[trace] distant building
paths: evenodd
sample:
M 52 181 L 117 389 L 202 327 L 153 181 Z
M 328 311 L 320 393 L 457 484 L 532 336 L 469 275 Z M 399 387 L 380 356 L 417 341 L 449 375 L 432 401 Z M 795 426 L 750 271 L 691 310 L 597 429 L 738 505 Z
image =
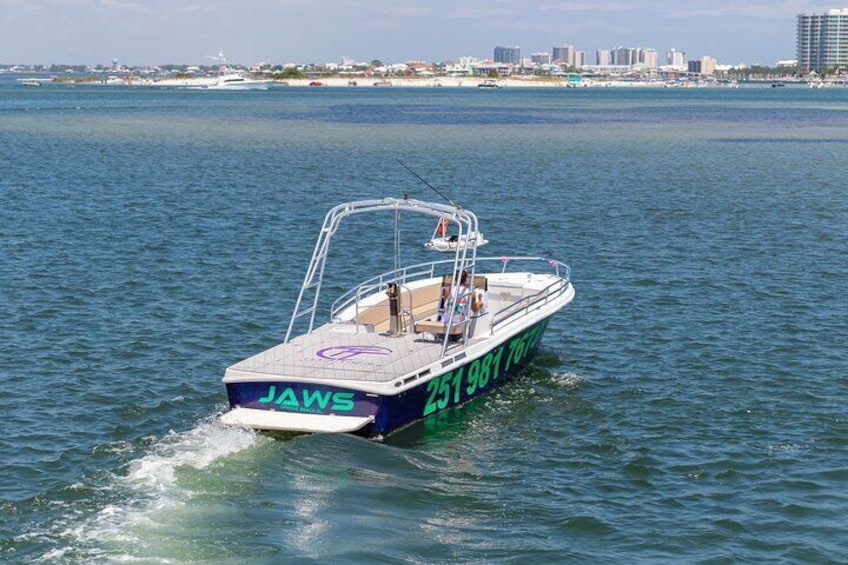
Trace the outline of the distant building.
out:
M 490 61 L 486 61 L 484 62 L 479 62 L 473 66 L 473 75 L 484 77 L 488 76 L 494 72 L 503 77 L 510 76 L 513 66 L 511 63 L 496 62 Z
M 611 51 L 612 60 L 611 64 L 615 66 L 632 67 L 638 60 L 638 54 L 636 48 L 622 47 L 617 47 Z
M 572 66 L 576 68 L 583 68 L 586 64 L 586 55 L 585 51 L 575 51 L 574 61 Z
M 521 54 L 520 47 L 514 47 L 498 46 L 494 48 L 494 61 L 497 63 L 505 63 L 519 65 L 521 62 Z
M 611 51 L 606 49 L 598 49 L 596 52 L 596 65 L 604 67 L 612 65 L 612 58 Z
M 848 8 L 833 9 L 821 14 L 797 14 L 796 52 L 798 65 L 802 71 L 814 71 L 820 74 L 828 68 L 836 67 L 842 69 L 848 68 Z
M 715 59 L 709 56 L 705 56 L 698 60 L 692 60 L 688 62 L 688 72 L 691 74 L 697 74 L 703 77 L 715 75 L 717 64 Z
M 553 47 L 551 55 L 552 61 L 560 63 L 565 66 L 576 66 L 575 62 L 576 54 L 577 53 L 573 45 L 567 45 L 565 46 Z
M 666 64 L 672 66 L 677 67 L 681 67 L 685 68 L 687 66 L 686 55 L 685 51 L 680 51 L 676 49 L 672 48 L 666 52 Z
M 644 49 L 640 51 L 639 64 L 644 67 L 650 69 L 656 69 L 658 66 L 658 59 L 657 52 L 653 49 Z
M 551 63 L 551 54 L 544 52 L 538 53 L 532 53 L 531 58 L 532 63 L 539 64 L 539 65 Z
M 700 60 L 689 60 L 687 66 L 687 71 L 691 74 L 701 74 L 702 65 Z

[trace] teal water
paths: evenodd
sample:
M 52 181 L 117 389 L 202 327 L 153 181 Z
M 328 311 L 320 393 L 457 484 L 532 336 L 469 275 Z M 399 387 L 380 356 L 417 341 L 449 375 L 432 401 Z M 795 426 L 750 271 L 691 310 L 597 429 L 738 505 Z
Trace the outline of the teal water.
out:
M 257 93 L 224 93 L 46 85 L 37 89 L 0 81 L 0 422 L 0 561 L 11 563 L 291 563 L 848 562 L 848 390 L 845 386 L 848 272 L 848 90 L 770 89 L 626 90 L 280 89 Z M 399 158 L 480 216 L 490 255 L 524 253 L 555 257 L 571 265 L 578 298 L 547 329 L 540 356 L 522 377 L 491 395 L 407 429 L 381 444 L 347 436 L 278 437 L 222 428 L 214 419 L 227 407 L 221 377 L 226 366 L 281 341 L 323 215 L 330 206 L 349 199 L 389 196 L 435 197 L 397 164 Z M 389 233 L 354 221 L 336 259 L 333 284 L 369 275 L 391 247 Z M 405 251 L 420 255 L 433 226 L 404 225 Z

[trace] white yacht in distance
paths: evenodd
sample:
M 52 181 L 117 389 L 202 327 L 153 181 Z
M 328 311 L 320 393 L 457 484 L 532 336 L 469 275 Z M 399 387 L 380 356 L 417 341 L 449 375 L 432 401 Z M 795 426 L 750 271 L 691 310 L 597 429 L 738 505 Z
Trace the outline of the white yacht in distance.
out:
M 206 88 L 212 90 L 266 90 L 270 88 L 274 80 L 266 79 L 252 79 L 239 72 L 235 72 L 228 67 L 223 53 L 219 52 L 217 56 L 213 58 L 219 62 L 219 75 L 214 83 L 207 85 Z
M 270 88 L 274 80 L 266 79 L 253 79 L 246 77 L 239 73 L 228 73 L 222 75 L 213 83 L 205 87 L 210 90 L 266 90 Z

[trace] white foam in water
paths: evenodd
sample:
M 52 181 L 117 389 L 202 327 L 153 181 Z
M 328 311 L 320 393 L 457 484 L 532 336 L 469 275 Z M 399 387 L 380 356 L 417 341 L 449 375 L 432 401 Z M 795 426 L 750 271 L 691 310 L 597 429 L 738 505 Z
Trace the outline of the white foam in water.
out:
M 568 373 L 553 373 L 553 381 L 561 386 L 571 388 L 581 386 L 586 380 L 574 373 L 566 372 Z
M 144 540 L 144 531 L 154 531 L 163 526 L 155 520 L 158 513 L 184 505 L 192 496 L 191 492 L 181 487 L 177 481 L 177 469 L 186 467 L 204 469 L 217 460 L 250 447 L 256 442 L 257 434 L 245 429 L 224 426 L 216 420 L 202 422 L 189 431 L 169 434 L 154 445 L 148 454 L 130 463 L 127 474 L 116 478 L 116 489 L 122 492 L 122 500 L 104 507 L 96 516 L 63 532 L 62 537 L 76 539 L 94 559 L 108 554 L 110 561 L 132 561 L 144 558 L 145 549 L 156 544 L 155 540 Z M 64 553 L 66 549 L 54 550 L 42 555 L 40 562 L 51 562 L 57 558 L 57 551 Z
M 176 480 L 175 473 L 177 468 L 185 466 L 202 469 L 221 457 L 240 451 L 255 442 L 255 434 L 243 429 L 223 426 L 216 421 L 203 423 L 190 431 L 172 434 L 166 437 L 154 447 L 152 452 L 131 464 L 127 479 L 140 487 L 161 492 L 166 492 L 173 488 Z

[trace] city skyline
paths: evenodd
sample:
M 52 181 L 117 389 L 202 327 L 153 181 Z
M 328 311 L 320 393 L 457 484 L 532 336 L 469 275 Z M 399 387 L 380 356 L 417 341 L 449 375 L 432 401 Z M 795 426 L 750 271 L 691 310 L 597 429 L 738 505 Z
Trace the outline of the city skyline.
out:
M 1 0 L 0 9 L 0 63 L 39 64 L 98 64 L 116 59 L 127 66 L 175 63 L 205 64 L 221 49 L 231 62 L 242 64 L 338 61 L 342 56 L 361 61 L 380 59 L 387 62 L 454 60 L 463 56 L 490 58 L 494 46 L 519 46 L 523 57 L 571 44 L 593 59 L 596 50 L 625 46 L 653 48 L 660 54 L 674 47 L 694 58 L 710 56 L 726 64 L 746 63 L 773 66 L 778 60 L 795 59 L 795 21 L 799 13 L 813 13 L 841 7 L 832 2 L 813 0 L 784 0 L 776 4 L 759 0 L 743 5 L 727 0 L 700 2 L 695 6 L 681 6 L 673 0 L 645 0 L 631 3 L 609 0 L 523 1 L 511 0 L 408 1 L 403 4 L 362 0 L 330 0 L 311 2 L 300 0 L 188 1 L 148 0 L 142 3 L 130 0 Z

